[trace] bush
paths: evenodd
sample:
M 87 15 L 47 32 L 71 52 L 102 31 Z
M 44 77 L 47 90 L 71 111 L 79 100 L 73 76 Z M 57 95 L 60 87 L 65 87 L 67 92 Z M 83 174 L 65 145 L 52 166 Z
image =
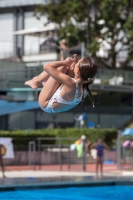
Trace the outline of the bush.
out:
M 50 137 L 54 138 L 57 136 L 49 129 L 42 129 L 40 130 L 23 130 L 7 131 L 0 131 L 0 137 L 9 137 L 13 138 L 13 144 L 16 145 L 28 145 L 29 141 L 36 141 L 37 143 L 37 138 L 42 137 Z M 47 142 L 47 144 L 51 143 L 49 144 L 55 144 L 55 140 L 50 141 L 49 139 Z
M 127 140 L 131 140 L 129 141 L 133 142 L 133 135 L 127 135 L 125 136 L 121 136 L 121 141 L 123 142 Z
M 68 128 L 64 129 L 50 129 L 32 130 L 25 130 L 7 131 L 0 131 L 0 137 L 9 137 L 13 138 L 13 143 L 16 145 L 28 145 L 28 142 L 31 141 L 36 140 L 37 142 L 37 138 L 41 137 L 44 138 L 48 137 L 49 138 L 53 137 L 53 140 L 44 140 L 43 143 L 48 144 L 59 144 L 58 140 L 55 140 L 62 137 L 62 143 L 63 145 L 67 144 L 71 144 L 77 139 L 81 137 L 81 135 L 86 135 L 87 139 L 91 141 L 93 143 L 97 141 L 98 137 L 102 137 L 104 142 L 110 146 L 111 147 L 112 146 L 114 141 L 117 137 L 117 130 L 113 129 L 91 129 L 85 128 L 81 129 L 75 128 Z M 69 139 L 70 137 L 70 141 Z

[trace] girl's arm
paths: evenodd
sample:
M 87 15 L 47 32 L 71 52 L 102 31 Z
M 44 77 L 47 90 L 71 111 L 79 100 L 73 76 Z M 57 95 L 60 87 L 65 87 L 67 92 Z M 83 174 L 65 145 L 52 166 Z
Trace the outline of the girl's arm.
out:
M 91 145 L 90 148 L 91 149 L 96 148 L 96 143 L 95 143 Z
M 108 144 L 107 146 L 104 142 L 104 148 L 108 150 L 109 150 Z
M 44 68 L 45 71 L 52 77 L 58 81 L 67 85 L 68 85 L 72 84 L 70 83 L 73 82 L 71 78 L 67 75 L 63 73 L 56 68 L 58 68 L 62 66 L 67 67 L 65 68 L 70 68 L 70 67 L 72 64 L 73 63 L 73 59 L 69 57 L 65 60 L 61 61 L 57 61 L 45 64 L 43 68 Z

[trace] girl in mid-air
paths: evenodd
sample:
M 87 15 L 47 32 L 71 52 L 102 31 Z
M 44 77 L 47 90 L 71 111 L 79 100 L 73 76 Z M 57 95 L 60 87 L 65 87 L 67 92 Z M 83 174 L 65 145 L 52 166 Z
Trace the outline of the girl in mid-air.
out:
M 93 60 L 89 57 L 85 57 L 81 58 L 78 62 L 78 60 L 76 53 L 72 58 L 68 57 L 66 60 L 60 61 L 51 62 L 47 64 L 44 65 L 44 71 L 38 76 L 37 76 L 30 80 L 25 82 L 26 85 L 28 85 L 34 89 L 38 88 L 40 83 L 42 83 L 43 87 L 40 93 L 38 101 L 40 106 L 42 110 L 48 113 L 55 113 L 67 111 L 71 109 L 77 105 L 81 102 L 83 105 L 83 101 L 87 94 L 87 92 L 91 100 L 93 107 L 95 106 L 94 103 L 90 90 L 90 86 L 93 82 L 95 76 L 97 72 L 97 67 Z

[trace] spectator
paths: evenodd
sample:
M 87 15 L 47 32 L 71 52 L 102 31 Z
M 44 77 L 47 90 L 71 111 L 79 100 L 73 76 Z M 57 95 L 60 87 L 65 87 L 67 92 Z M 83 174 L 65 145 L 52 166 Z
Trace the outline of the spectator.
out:
M 85 135 L 82 135 L 81 138 L 82 144 L 84 141 L 85 147 L 85 149 L 86 153 L 90 153 L 90 148 L 91 142 L 87 139 Z
M 83 113 L 80 115 L 76 118 L 75 118 L 78 123 L 77 126 L 80 128 L 87 127 L 88 121 L 88 115 L 85 113 Z
M 67 41 L 64 39 L 62 41 L 61 39 L 60 46 L 60 60 L 65 60 L 68 56 L 69 58 L 69 50 Z
M 5 155 L 6 151 L 5 147 L 1 144 L 0 145 L 0 163 L 2 171 L 3 177 L 4 178 L 5 178 L 4 169 L 3 159 L 3 155 Z
M 130 140 L 126 140 L 123 144 L 123 146 L 127 151 L 129 149 L 131 144 Z
M 71 145 L 70 149 L 73 150 L 75 150 L 76 148 L 77 152 L 77 157 L 80 158 L 83 156 L 83 152 L 85 151 L 85 153 L 89 153 L 89 149 L 91 148 L 89 148 L 91 144 L 92 143 L 88 140 L 87 139 L 85 135 L 82 135 L 79 139 L 75 141 L 75 143 Z M 85 146 L 85 150 L 84 148 Z
M 98 167 L 100 164 L 101 178 L 103 175 L 103 168 L 104 154 L 104 149 L 108 149 L 108 147 L 105 143 L 104 144 L 102 139 L 103 138 L 99 137 L 97 143 L 93 143 L 95 144 L 91 145 L 91 149 L 94 148 L 96 148 L 97 152 L 96 167 L 96 176 L 98 176 Z
M 131 147 L 131 141 L 130 140 L 126 140 L 126 142 L 125 140 L 122 146 L 123 146 L 123 153 L 124 163 L 126 160 L 126 158 L 128 154 L 128 152 Z

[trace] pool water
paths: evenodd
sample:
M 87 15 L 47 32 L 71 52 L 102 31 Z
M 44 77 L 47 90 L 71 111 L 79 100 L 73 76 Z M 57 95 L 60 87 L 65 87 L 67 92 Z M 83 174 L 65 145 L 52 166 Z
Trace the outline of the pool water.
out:
M 40 189 L 24 190 L 6 191 L 0 192 L 0 200 L 133 200 L 133 186 L 96 186 L 92 187 L 86 186 L 88 187 L 68 187 L 64 188 L 46 189 Z

